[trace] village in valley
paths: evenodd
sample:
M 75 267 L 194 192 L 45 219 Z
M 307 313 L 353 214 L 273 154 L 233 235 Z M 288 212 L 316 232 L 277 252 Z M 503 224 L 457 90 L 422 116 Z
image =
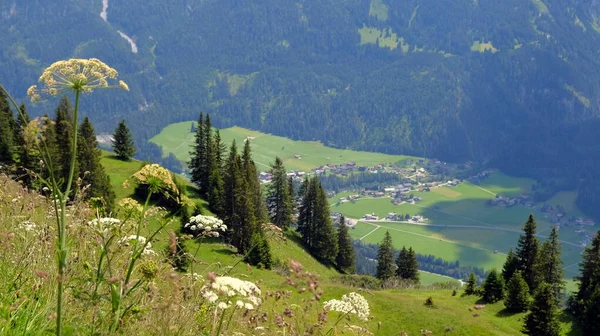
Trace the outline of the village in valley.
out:
M 319 176 L 335 175 L 341 177 L 348 177 L 354 174 L 369 174 L 390 173 L 399 174 L 398 183 L 354 190 L 351 194 L 339 198 L 335 204 L 353 203 L 365 199 L 388 199 L 393 205 L 398 206 L 404 204 L 417 204 L 423 201 L 423 192 L 428 192 L 435 188 L 446 187 L 452 188 L 458 186 L 466 181 L 476 186 L 497 170 L 491 169 L 479 169 L 476 164 L 469 162 L 462 164 L 447 163 L 436 159 L 409 159 L 404 162 L 392 163 L 382 163 L 372 166 L 357 165 L 354 161 L 340 164 L 329 164 L 316 167 L 309 172 L 294 170 L 286 174 L 294 180 L 300 182 L 306 177 L 315 174 Z M 533 195 L 522 194 L 510 197 L 496 194 L 494 198 L 488 200 L 487 206 L 508 208 L 516 206 L 523 206 L 541 213 L 550 222 L 559 228 L 568 227 L 572 228 L 580 238 L 578 244 L 585 246 L 591 239 L 595 223 L 592 219 L 570 215 L 559 207 L 533 201 Z M 411 223 L 429 223 L 429 219 L 423 216 L 390 212 L 385 217 L 370 213 L 365 213 L 359 220 L 371 222 L 385 221 Z M 267 171 L 261 171 L 260 176 L 261 183 L 269 183 L 273 176 Z M 332 211 L 332 219 L 336 220 L 341 214 Z M 335 191 L 328 191 L 328 199 L 336 196 Z M 347 225 L 352 226 L 356 224 L 355 220 L 347 220 Z M 295 159 L 301 160 L 301 155 L 296 155 Z M 415 196 L 414 192 L 419 192 L 419 196 Z

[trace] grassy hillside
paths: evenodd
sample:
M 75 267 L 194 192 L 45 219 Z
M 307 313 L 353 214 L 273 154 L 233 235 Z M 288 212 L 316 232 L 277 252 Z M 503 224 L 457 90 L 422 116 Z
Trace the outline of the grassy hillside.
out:
M 294 170 L 308 171 L 315 167 L 329 163 L 338 164 L 354 161 L 359 165 L 367 165 L 372 166 L 382 162 L 389 163 L 407 160 L 409 156 L 395 155 L 389 155 L 377 153 L 337 149 L 325 146 L 319 142 L 303 141 L 298 141 L 237 127 L 231 127 L 220 131 L 224 143 L 229 145 L 234 138 L 239 146 L 249 137 L 251 137 L 252 153 L 259 170 L 267 170 L 276 156 L 280 157 L 287 169 Z M 162 147 L 164 154 L 172 153 L 183 162 L 189 161 L 189 153 L 194 140 L 194 133 L 190 133 L 192 121 L 172 124 L 166 127 L 150 141 Z M 295 155 L 300 155 L 300 159 L 295 158 Z
M 294 317 L 284 320 L 298 328 L 311 326 L 322 309 L 322 302 L 356 290 L 369 301 L 372 319 L 364 323 L 352 318 L 348 324 L 364 326 L 378 335 L 395 335 L 402 329 L 412 336 L 425 329 L 439 335 L 451 329 L 453 335 L 518 335 L 524 314 L 509 315 L 504 312 L 502 303 L 487 305 L 483 310 L 469 311 L 477 302 L 477 297 L 451 296 L 451 290 L 424 289 L 362 290 L 331 282 L 336 272 L 319 264 L 299 246 L 293 236 L 281 236 L 271 235 L 271 243 L 278 265 L 272 271 L 248 267 L 229 246 L 218 241 L 187 241 L 188 251 L 198 260 L 187 271 L 197 273 L 203 278 L 191 282 L 189 275 L 176 273 L 165 263 L 161 248 L 155 247 L 156 255 L 147 255 L 136 267 L 134 276 L 153 276 L 152 282 L 132 294 L 136 307 L 136 318 L 123 320 L 120 326 L 122 332 L 148 335 L 183 334 L 197 334 L 198 329 L 218 322 L 198 311 L 198 307 L 213 309 L 200 295 L 201 287 L 206 281 L 209 272 L 223 274 L 259 284 L 262 291 L 263 304 L 255 314 L 266 312 L 266 321 L 258 324 L 274 331 L 279 330 L 274 321 L 276 315 L 290 307 Z M 36 236 L 42 232 L 25 230 L 19 223 L 27 218 L 41 226 L 52 228 L 52 219 L 47 216 L 49 203 L 34 194 L 24 191 L 19 185 L 0 175 L 0 183 L 4 186 L 0 191 L 0 235 L 12 238 L 0 240 L 3 256 L 0 260 L 0 283 L 13 283 L 21 293 L 35 293 L 35 302 L 24 296 L 16 306 L 14 289 L 0 293 L 0 307 L 11 307 L 11 314 L 0 314 L 0 329 L 30 335 L 44 335 L 53 329 L 53 297 L 55 269 L 51 256 L 54 250 L 54 244 L 36 244 L 37 248 L 31 250 L 30 243 L 39 241 Z M 70 241 L 71 254 L 78 257 L 70 260 L 70 270 L 67 282 L 71 289 L 66 295 L 67 304 L 65 321 L 72 334 L 84 333 L 92 323 L 102 330 L 110 320 L 110 295 L 104 282 L 100 283 L 99 296 L 107 300 L 88 300 L 84 294 L 88 284 L 79 280 L 88 276 L 89 267 L 95 267 L 98 255 L 94 253 L 97 237 L 85 223 L 94 215 L 82 206 L 70 210 L 72 221 L 70 235 L 77 233 L 78 239 Z M 319 275 L 317 283 L 322 292 L 318 301 L 313 300 L 312 294 L 303 291 L 305 277 L 296 278 L 288 263 L 291 258 L 303 265 L 305 271 Z M 247 332 L 257 324 L 249 324 L 241 311 L 231 311 L 236 316 L 227 326 L 228 332 Z M 125 269 L 128 247 L 111 251 L 112 272 L 118 274 Z M 564 335 L 578 335 L 567 316 L 562 322 Z M 323 333 L 330 329 L 339 315 L 330 311 L 328 320 L 322 327 Z M 422 305 L 429 296 L 435 304 L 431 309 Z M 55 237 L 51 229 L 43 234 L 51 242 Z M 20 205 L 28 205 L 26 213 L 19 212 Z M 338 329 L 347 331 L 345 322 L 338 325 Z M 94 313 L 100 309 L 107 311 L 102 316 Z M 298 282 L 298 287 L 289 284 L 288 275 L 293 282 Z M 23 281 L 11 282 L 17 274 Z M 275 300 L 276 292 L 283 296 Z

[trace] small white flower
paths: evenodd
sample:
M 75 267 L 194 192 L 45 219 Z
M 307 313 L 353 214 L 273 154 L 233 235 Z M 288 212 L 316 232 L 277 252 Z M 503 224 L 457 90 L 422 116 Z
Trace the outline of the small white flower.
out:
M 217 308 L 222 309 L 227 309 L 228 307 L 227 303 L 223 302 L 219 302 L 217 306 Z
M 248 310 L 253 310 L 254 308 L 254 306 L 250 303 L 245 303 L 244 307 Z
M 240 308 L 244 307 L 244 302 L 240 300 L 239 299 L 236 303 L 236 305 L 239 309 Z

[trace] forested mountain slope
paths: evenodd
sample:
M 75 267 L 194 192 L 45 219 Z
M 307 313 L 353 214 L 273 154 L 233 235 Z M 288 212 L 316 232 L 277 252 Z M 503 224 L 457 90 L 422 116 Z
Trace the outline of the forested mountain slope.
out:
M 121 117 L 128 119 L 139 142 L 155 134 L 168 123 L 196 118 L 200 109 L 210 113 L 216 126 L 238 125 L 298 139 L 320 140 L 329 145 L 367 150 L 427 156 L 454 161 L 483 160 L 510 173 L 542 178 L 549 190 L 564 188 L 580 190 L 580 206 L 592 210 L 600 191 L 598 167 L 600 162 L 597 129 L 600 124 L 600 68 L 598 58 L 600 43 L 600 3 L 594 0 L 436 0 L 320 0 L 290 1 L 180 0 L 167 2 L 154 0 L 107 1 L 106 21 L 100 16 L 104 1 L 56 0 L 52 4 L 39 0 L 0 2 L 0 46 L 0 80 L 21 97 L 43 67 L 56 60 L 71 57 L 97 57 L 121 71 L 121 77 L 130 84 L 131 92 L 95 96 L 85 108 L 100 131 L 110 131 Z M 135 42 L 136 50 L 119 34 L 119 30 Z

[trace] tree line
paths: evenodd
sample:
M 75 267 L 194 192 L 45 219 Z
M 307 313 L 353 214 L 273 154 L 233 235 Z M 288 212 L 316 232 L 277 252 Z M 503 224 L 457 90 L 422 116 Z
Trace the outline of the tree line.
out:
M 66 181 L 69 173 L 73 143 L 72 125 L 73 119 L 73 109 L 69 100 L 66 96 L 62 97 L 57 106 L 53 118 L 47 115 L 31 120 L 24 104 L 20 106 L 20 113 L 15 118 L 15 112 L 10 109 L 4 92 L 0 92 L 0 162 L 8 167 L 13 175 L 26 186 L 32 188 L 41 189 L 40 179 L 48 179 L 52 173 L 59 183 Z M 115 195 L 111 185 L 110 179 L 100 161 L 102 156 L 101 151 L 97 148 L 98 144 L 93 125 L 86 116 L 79 125 L 75 171 L 74 175 L 78 177 L 79 191 L 85 191 L 77 196 L 87 200 L 94 199 L 107 214 L 114 207 Z M 130 136 L 127 144 L 133 146 Z M 45 162 L 52 167 L 44 167 Z M 123 133 L 124 137 L 129 133 Z
M 419 269 L 424 271 L 447 276 L 457 279 L 467 279 L 471 273 L 474 273 L 478 279 L 484 279 L 487 275 L 487 273 L 483 268 L 470 266 L 461 265 L 459 261 L 448 261 L 432 255 L 424 255 L 417 253 L 416 255 Z M 356 268 L 358 274 L 376 275 L 378 246 L 375 244 L 368 244 L 358 240 L 354 240 L 354 246 L 356 253 Z M 399 250 L 395 250 L 393 255 L 398 255 Z
M 285 168 L 280 158 L 276 158 L 270 169 L 273 179 L 266 187 L 264 197 L 255 163 L 252 158 L 251 141 L 246 139 L 241 155 L 234 139 L 227 151 L 218 130 L 213 130 L 210 116 L 201 112 L 195 130 L 195 139 L 188 163 L 192 182 L 198 187 L 200 196 L 209 201 L 209 209 L 216 215 L 221 218 L 228 227 L 227 239 L 242 254 L 247 254 L 246 260 L 250 263 L 270 268 L 272 264 L 272 259 L 264 225 L 269 222 L 283 230 L 294 228 L 300 234 L 302 242 L 310 253 L 324 263 L 335 266 L 341 271 L 350 273 L 354 272 L 354 250 L 346 225 L 341 222 L 336 232 L 330 216 L 330 212 L 324 189 L 316 176 L 305 179 L 296 192 L 294 181 L 287 177 Z

